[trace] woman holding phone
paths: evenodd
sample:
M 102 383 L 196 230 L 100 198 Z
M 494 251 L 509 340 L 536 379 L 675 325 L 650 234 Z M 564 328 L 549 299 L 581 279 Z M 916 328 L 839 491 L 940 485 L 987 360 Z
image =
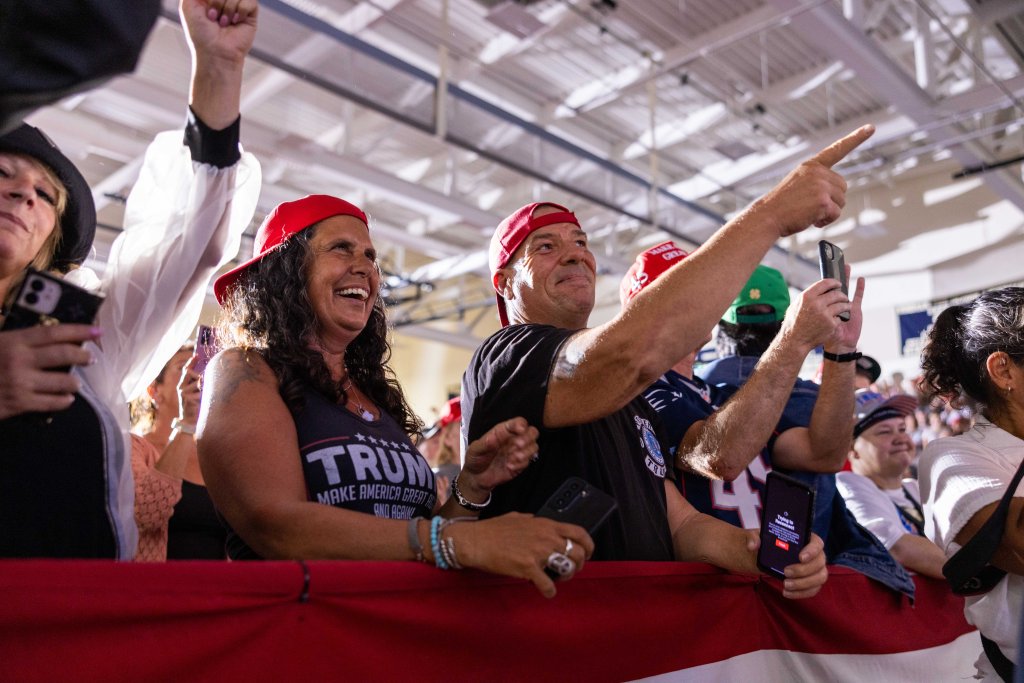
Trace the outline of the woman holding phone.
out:
M 182 0 L 181 12 L 194 62 L 188 123 L 183 144 L 181 131 L 161 134 L 150 147 L 126 208 L 124 231 L 114 243 L 102 281 L 79 267 L 90 252 L 97 222 L 90 189 L 75 165 L 40 130 L 25 124 L 0 137 L 0 295 L 6 316 L 11 296 L 30 268 L 64 274 L 65 280 L 97 289 L 106 297 L 94 325 L 61 324 L 0 332 L 0 437 L 5 462 L 0 470 L 0 557 L 97 557 L 133 559 L 137 543 L 129 453 L 127 401 L 147 385 L 195 326 L 208 283 L 218 267 L 237 251 L 241 233 L 253 215 L 260 185 L 259 167 L 253 156 L 241 155 L 238 145 L 238 107 L 243 63 L 256 30 L 256 0 L 232 1 L 230 15 L 222 14 L 226 0 Z
M 225 559 L 226 532 L 209 496 L 199 466 L 195 438 L 200 405 L 202 361 L 209 348 L 198 342 L 195 347 L 190 343 L 182 347 L 164 367 L 142 396 L 132 402 L 132 466 L 135 484 L 135 508 L 140 537 L 136 561 L 158 561 L 180 559 Z
M 214 291 L 225 310 L 218 334 L 223 350 L 207 368 L 198 439 L 200 461 L 211 496 L 232 528 L 227 546 L 231 558 L 409 560 L 428 561 L 443 569 L 469 567 L 530 580 L 549 598 L 556 588 L 544 569 L 554 555 L 561 556 L 567 579 L 593 552 L 592 540 L 583 528 L 529 515 L 509 514 L 485 521 L 459 522 L 460 518 L 475 516 L 489 504 L 491 489 L 527 468 L 536 452 L 537 430 L 518 417 L 498 424 L 466 449 L 463 471 L 452 481 L 452 498 L 438 506 L 433 472 L 410 440 L 421 428 L 389 366 L 388 328 L 380 292 L 381 276 L 366 216 L 360 208 L 336 197 L 314 195 L 276 206 L 258 230 L 252 259 L 217 279 Z

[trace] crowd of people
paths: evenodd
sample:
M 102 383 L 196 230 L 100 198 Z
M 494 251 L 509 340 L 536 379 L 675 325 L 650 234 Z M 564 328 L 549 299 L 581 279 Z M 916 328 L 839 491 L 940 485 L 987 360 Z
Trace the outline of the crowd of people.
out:
M 254 216 L 261 178 L 259 162 L 239 146 L 242 71 L 259 23 L 257 0 L 181 0 L 180 14 L 194 62 L 186 126 L 154 140 L 128 202 L 124 227 L 101 280 L 83 267 L 97 224 L 89 186 L 71 161 L 36 127 L 7 123 L 0 139 L 0 295 L 6 320 L 33 272 L 48 272 L 105 297 L 95 323 L 5 327 L 0 333 L 0 430 L 5 462 L 0 474 L 0 557 L 163 559 L 361 559 L 423 561 L 444 570 L 471 568 L 529 580 L 548 598 L 590 560 L 697 561 L 755 576 L 768 472 L 780 471 L 814 489 L 812 532 L 781 581 L 786 598 L 812 599 L 828 579 L 828 564 L 851 567 L 898 594 L 914 597 L 913 573 L 941 579 L 946 561 L 983 531 L 995 534 L 995 548 L 981 562 L 997 572 L 991 586 L 966 598 L 966 615 L 984 637 L 978 675 L 1005 678 L 1018 658 L 1017 636 L 1024 597 L 1022 498 L 1011 492 L 1008 513 L 995 514 L 1024 455 L 1024 288 L 1004 288 L 943 311 L 932 329 L 918 380 L 883 379 L 879 362 L 859 352 L 865 282 L 858 278 L 848 295 L 834 279 L 821 279 L 793 298 L 781 272 L 759 264 L 776 240 L 836 221 L 845 205 L 846 183 L 832 168 L 873 133 L 866 125 L 812 156 L 690 254 L 669 241 L 641 252 L 620 285 L 622 309 L 610 322 L 589 328 L 598 267 L 582 224 L 570 208 L 546 200 L 521 207 L 498 224 L 489 244 L 489 266 L 501 328 L 478 347 L 463 376 L 461 391 L 428 428 L 414 413 L 393 370 L 373 225 L 361 208 L 337 196 L 311 195 L 280 203 L 261 222 L 250 258 L 216 278 L 213 287 L 222 312 L 216 335 L 221 351 L 202 372 L 191 338 L 208 285 L 238 250 L 241 234 Z M 618 507 L 602 525 L 586 528 L 536 514 L 560 486 L 574 476 L 615 498 Z M 798 376 L 808 357 L 821 349 L 823 363 L 817 382 Z M 714 338 L 717 359 L 695 368 L 696 353 Z

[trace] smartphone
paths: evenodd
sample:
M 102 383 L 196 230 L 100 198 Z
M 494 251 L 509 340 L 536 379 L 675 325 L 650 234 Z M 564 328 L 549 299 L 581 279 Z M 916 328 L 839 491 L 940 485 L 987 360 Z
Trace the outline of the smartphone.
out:
M 195 351 L 197 358 L 193 371 L 201 375 L 212 358 L 218 351 L 217 343 L 214 329 L 205 325 L 200 325 L 198 328 Z
M 844 253 L 840 247 L 822 239 L 819 243 L 819 260 L 821 277 L 840 280 L 842 292 L 848 296 L 849 292 Z M 851 318 L 849 312 L 843 312 L 838 317 L 845 322 Z
M 537 516 L 577 525 L 586 529 L 592 537 L 617 507 L 615 499 L 606 493 L 594 487 L 580 477 L 570 477 L 564 481 L 537 512 Z M 559 580 L 559 575 L 548 566 L 543 570 L 554 580 Z
M 103 297 L 48 273 L 29 268 L 23 281 L 16 294 L 10 310 L 3 322 L 2 330 L 21 329 L 38 325 L 54 325 L 60 323 L 73 323 L 90 324 L 94 321 Z
M 594 487 L 580 477 L 569 477 L 550 497 L 537 513 L 538 516 L 578 525 L 586 529 L 592 537 L 617 507 L 616 500 L 606 493 Z
M 766 573 L 783 579 L 785 567 L 799 562 L 799 554 L 809 541 L 812 530 L 814 507 L 814 490 L 804 483 L 772 470 L 767 477 L 760 532 L 760 545 L 757 556 L 757 566 Z

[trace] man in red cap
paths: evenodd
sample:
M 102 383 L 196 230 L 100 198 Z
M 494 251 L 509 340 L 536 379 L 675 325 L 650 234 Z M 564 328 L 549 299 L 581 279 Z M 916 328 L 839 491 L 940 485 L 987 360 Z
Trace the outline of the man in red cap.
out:
M 671 268 L 612 321 L 589 330 L 586 325 L 594 302 L 596 263 L 578 219 L 564 207 L 550 202 L 527 205 L 500 223 L 491 241 L 489 261 L 503 327 L 476 351 L 463 378 L 463 438 L 472 440 L 506 416 L 522 415 L 540 429 L 540 457 L 517 478 L 495 489 L 486 515 L 512 510 L 535 512 L 568 476 L 580 476 L 617 498 L 619 510 L 597 533 L 595 558 L 627 560 L 704 560 L 732 570 L 756 573 L 751 534 L 696 512 L 666 478 L 667 470 L 655 415 L 640 395 L 659 375 L 698 346 L 776 239 L 836 220 L 845 202 L 845 182 L 831 168 L 874 132 L 869 125 L 843 138 L 793 170 L 779 185 L 718 231 L 699 250 Z M 784 588 L 790 597 L 816 594 L 826 574 L 819 538 L 806 547 Z
M 836 313 L 850 306 L 834 281 L 821 280 L 808 287 L 786 313 L 781 330 L 743 388 L 732 396 L 694 376 L 693 365 L 698 348 L 678 362 L 643 393 L 662 418 L 681 479 L 678 483 L 696 508 L 743 528 L 758 528 L 766 474 L 773 464 L 792 469 L 834 471 L 840 464 L 818 463 L 806 428 L 780 419 L 805 358 L 816 347 L 829 344 L 841 322 Z M 623 306 L 626 310 L 639 292 L 687 254 L 668 241 L 640 254 L 619 287 Z M 710 330 L 701 345 L 710 340 Z

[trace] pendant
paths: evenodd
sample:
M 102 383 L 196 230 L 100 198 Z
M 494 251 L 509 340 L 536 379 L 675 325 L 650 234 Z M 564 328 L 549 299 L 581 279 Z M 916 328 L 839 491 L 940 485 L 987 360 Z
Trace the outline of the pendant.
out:
M 365 421 L 372 422 L 374 421 L 374 416 L 371 412 L 364 408 L 360 406 L 361 416 Z

